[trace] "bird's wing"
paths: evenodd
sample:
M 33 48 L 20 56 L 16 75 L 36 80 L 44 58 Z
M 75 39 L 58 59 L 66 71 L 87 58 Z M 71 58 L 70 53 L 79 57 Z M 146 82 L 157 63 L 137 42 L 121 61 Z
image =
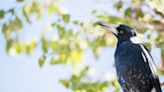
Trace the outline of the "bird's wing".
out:
M 157 92 L 162 92 L 161 89 L 159 79 L 157 74 L 157 70 L 154 62 L 153 59 L 148 50 L 144 45 L 140 45 L 142 49 L 142 52 L 141 53 L 146 66 L 147 72 L 149 73 L 146 73 L 150 75 L 149 76 Z
M 140 45 L 143 51 L 142 53 L 141 53 L 144 60 L 149 66 L 152 72 L 156 77 L 157 75 L 157 70 L 153 59 L 148 50 L 144 45 Z

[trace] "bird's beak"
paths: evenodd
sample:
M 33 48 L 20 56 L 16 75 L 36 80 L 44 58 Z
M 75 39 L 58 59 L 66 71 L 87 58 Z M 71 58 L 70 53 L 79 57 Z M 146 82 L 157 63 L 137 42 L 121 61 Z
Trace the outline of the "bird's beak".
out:
M 109 25 L 104 23 L 98 22 L 97 24 L 101 26 L 107 30 L 113 33 L 114 35 L 118 35 L 118 32 L 116 28 L 120 25 L 113 24 Z

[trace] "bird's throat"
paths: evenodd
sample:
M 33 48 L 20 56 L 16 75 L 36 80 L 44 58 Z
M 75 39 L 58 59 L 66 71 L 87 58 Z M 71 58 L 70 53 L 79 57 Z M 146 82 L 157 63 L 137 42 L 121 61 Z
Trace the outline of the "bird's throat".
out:
M 130 39 L 118 39 L 117 46 L 117 47 L 127 41 L 130 41 Z

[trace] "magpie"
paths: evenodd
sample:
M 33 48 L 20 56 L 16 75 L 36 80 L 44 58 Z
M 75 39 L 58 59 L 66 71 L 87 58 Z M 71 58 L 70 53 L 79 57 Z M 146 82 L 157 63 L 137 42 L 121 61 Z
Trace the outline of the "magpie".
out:
M 132 39 L 132 38 L 137 36 L 135 30 L 132 28 L 128 26 L 123 24 L 115 25 L 110 25 L 103 23 L 97 23 L 101 26 L 107 30 L 111 31 L 117 38 L 118 39 L 117 46 L 114 57 L 115 57 L 115 62 L 116 70 L 118 78 L 118 81 L 121 86 L 122 90 L 125 92 L 162 92 L 159 80 L 157 73 L 157 70 L 154 63 L 153 59 L 148 50 L 143 44 L 139 43 L 135 43 Z

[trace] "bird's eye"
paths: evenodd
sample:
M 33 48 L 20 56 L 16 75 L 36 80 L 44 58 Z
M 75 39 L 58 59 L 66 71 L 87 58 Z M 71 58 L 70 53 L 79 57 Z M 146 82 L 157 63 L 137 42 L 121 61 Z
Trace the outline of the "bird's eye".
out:
M 123 30 L 120 30 L 120 34 L 123 34 Z

